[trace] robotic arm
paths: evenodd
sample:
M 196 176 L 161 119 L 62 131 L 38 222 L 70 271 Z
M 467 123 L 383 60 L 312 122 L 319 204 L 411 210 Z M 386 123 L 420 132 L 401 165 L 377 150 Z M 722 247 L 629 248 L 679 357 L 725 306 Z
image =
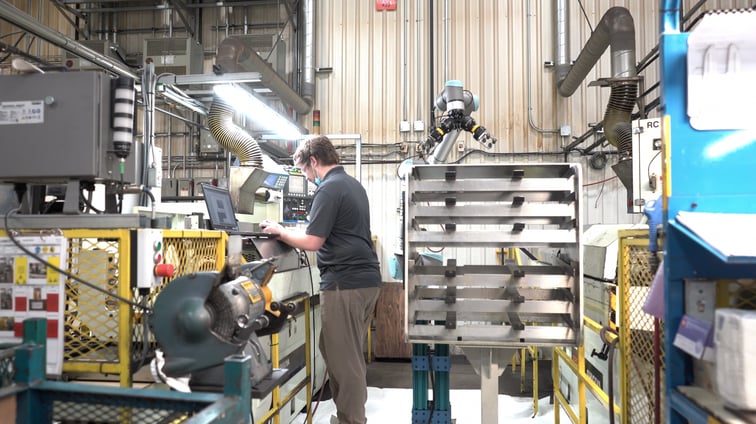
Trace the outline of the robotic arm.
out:
M 438 126 L 432 129 L 427 139 L 420 145 L 421 155 L 428 158 L 429 163 L 443 162 L 446 158 L 457 137 L 460 130 L 464 130 L 473 134 L 473 138 L 489 149 L 496 143 L 496 139 L 483 126 L 478 124 L 469 114 L 477 110 L 479 105 L 478 97 L 463 89 L 461 81 L 451 80 L 446 82 L 444 89 L 436 99 L 436 109 L 448 112 L 441 120 Z

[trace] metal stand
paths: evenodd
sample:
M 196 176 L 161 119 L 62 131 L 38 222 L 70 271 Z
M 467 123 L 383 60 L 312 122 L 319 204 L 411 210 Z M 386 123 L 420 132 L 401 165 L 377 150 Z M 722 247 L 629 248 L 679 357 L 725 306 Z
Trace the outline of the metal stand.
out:
M 435 345 L 435 352 L 431 353 L 430 346 L 423 344 L 412 344 L 413 354 L 412 358 L 413 380 L 413 399 L 412 424 L 451 424 L 451 406 L 449 396 L 450 385 L 449 380 L 449 371 L 451 367 L 449 352 L 449 346 L 444 344 Z M 433 387 L 431 387 L 433 394 L 433 400 L 428 399 L 428 371 L 433 371 Z
M 494 424 L 498 423 L 498 379 L 506 368 L 506 363 L 516 349 L 485 348 L 463 347 L 463 352 L 481 379 L 481 424 Z

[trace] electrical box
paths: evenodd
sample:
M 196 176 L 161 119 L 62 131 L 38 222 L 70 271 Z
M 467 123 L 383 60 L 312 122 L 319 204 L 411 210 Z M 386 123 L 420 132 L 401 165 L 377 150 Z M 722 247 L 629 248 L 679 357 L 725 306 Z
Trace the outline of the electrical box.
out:
M 193 183 L 193 195 L 196 196 L 203 196 L 202 184 L 205 183 L 212 185 L 213 183 L 213 178 L 206 177 L 202 178 L 200 177 L 196 177 L 198 178 L 194 178 Z
M 120 52 L 120 48 L 117 44 L 113 43 L 109 40 L 83 40 L 78 42 L 88 48 L 102 55 L 120 62 L 124 59 L 116 53 Z M 103 70 L 103 68 L 66 50 L 64 58 L 64 65 L 71 70 Z
M 0 181 L 9 182 L 59 183 L 73 180 L 120 181 L 118 158 L 113 154 L 111 122 L 112 100 L 111 78 L 103 72 L 83 71 L 72 72 L 0 76 L 0 140 L 3 150 L 0 160 Z M 132 154 L 127 158 L 124 179 L 127 183 L 134 182 L 137 168 L 135 157 L 136 149 L 132 149 Z
M 199 145 L 198 154 L 199 158 L 208 160 L 225 158 L 225 153 L 222 147 L 217 142 L 211 133 L 205 130 L 200 130 Z
M 633 228 L 634 224 L 595 224 L 588 227 L 583 234 L 584 246 L 585 251 L 583 269 L 584 274 L 598 280 L 612 280 L 616 278 L 617 274 L 617 262 L 619 238 L 618 233 L 621 230 Z
M 178 179 L 170 178 L 164 178 L 162 182 L 161 193 L 161 198 L 170 197 L 176 197 L 178 194 L 178 183 L 179 185 Z
M 162 280 L 162 276 L 158 276 L 158 266 L 164 264 L 163 239 L 163 231 L 160 229 L 138 229 L 132 231 L 132 250 L 131 259 L 133 274 L 132 286 L 139 288 L 150 288 L 159 286 Z
M 661 194 L 661 172 L 662 168 L 661 147 L 661 118 L 645 119 L 633 121 L 633 143 L 632 147 L 633 167 L 633 186 L 632 193 L 628 193 L 628 213 L 642 213 L 644 205 L 649 201 L 658 198 Z
M 192 183 L 191 179 L 181 178 L 183 179 L 177 179 L 178 196 L 183 197 L 193 196 Z
M 143 43 L 143 56 L 145 61 L 152 60 L 155 66 L 155 74 L 169 73 L 180 75 L 202 74 L 203 70 L 204 54 L 202 46 L 190 37 L 188 38 L 169 38 L 145 39 Z

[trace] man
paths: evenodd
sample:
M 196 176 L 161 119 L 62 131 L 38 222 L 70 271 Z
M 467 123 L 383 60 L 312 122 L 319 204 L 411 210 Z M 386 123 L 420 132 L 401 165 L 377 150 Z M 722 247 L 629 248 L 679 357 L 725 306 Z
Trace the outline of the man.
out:
M 337 409 L 337 421 L 332 417 L 331 423 L 348 424 L 366 424 L 365 405 L 367 398 L 366 367 L 363 355 L 363 347 L 371 316 L 378 298 L 381 281 L 379 264 L 371 238 L 369 204 L 368 196 L 362 185 L 340 166 L 338 154 L 329 139 L 322 135 L 303 141 L 293 156 L 294 165 L 301 169 L 307 179 L 319 187 L 314 192 L 309 224 L 304 232 L 266 220 L 261 223 L 264 233 L 277 235 L 281 241 L 299 249 L 317 251 L 317 260 L 321 278 L 320 293 L 322 323 L 319 347 L 328 369 L 331 390 Z

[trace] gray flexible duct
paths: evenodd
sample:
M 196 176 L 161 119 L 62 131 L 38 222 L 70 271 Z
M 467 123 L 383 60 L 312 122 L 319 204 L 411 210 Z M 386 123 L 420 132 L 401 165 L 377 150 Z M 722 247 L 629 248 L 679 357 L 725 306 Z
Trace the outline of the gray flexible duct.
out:
M 218 143 L 229 151 L 235 154 L 239 160 L 241 166 L 248 166 L 262 168 L 263 164 L 263 159 L 262 152 L 257 141 L 242 128 L 233 123 L 234 109 L 219 97 L 215 95 L 208 114 L 208 126 L 211 133 Z
M 628 10 L 622 7 L 612 7 L 604 15 L 579 55 L 575 64 L 568 73 L 557 81 L 557 86 L 560 96 L 568 97 L 573 94 L 608 47 L 610 47 L 611 59 L 611 77 L 606 79 L 609 83 L 611 88 L 610 98 L 604 116 L 603 126 L 606 139 L 619 150 L 620 159 L 613 169 L 625 187 L 632 188 L 632 130 L 631 117 L 638 91 L 636 64 L 634 21 Z
M 249 46 L 245 40 L 232 36 L 223 40 L 218 47 L 216 58 L 216 63 L 223 72 L 235 73 L 240 72 L 258 72 L 265 87 L 269 88 L 282 101 L 293 108 L 296 112 L 302 115 L 309 113 L 312 109 L 312 99 L 301 98 L 276 71 L 256 53 L 254 49 Z
M 634 21 L 628 10 L 622 7 L 612 7 L 604 15 L 584 47 L 570 72 L 562 79 L 557 82 L 559 94 L 565 97 L 571 96 L 579 86 L 607 48 L 610 47 L 612 77 L 636 77 L 636 73 Z

